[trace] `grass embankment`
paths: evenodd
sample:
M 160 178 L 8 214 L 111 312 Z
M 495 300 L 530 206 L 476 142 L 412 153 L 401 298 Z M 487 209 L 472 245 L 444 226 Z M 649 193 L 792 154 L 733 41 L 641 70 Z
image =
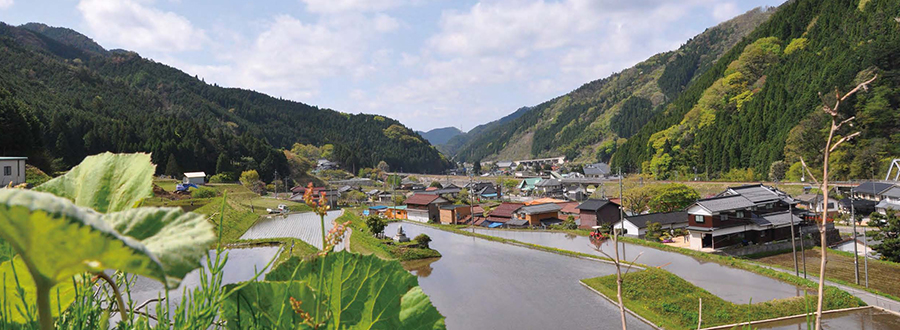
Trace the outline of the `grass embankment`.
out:
M 353 232 L 350 237 L 350 249 L 354 252 L 362 254 L 373 254 L 382 259 L 396 259 L 403 261 L 440 257 L 439 251 L 428 248 L 421 248 L 415 245 L 415 242 L 401 243 L 394 243 L 389 239 L 383 240 L 375 237 L 369 230 L 365 223 L 364 219 L 357 214 L 355 209 L 345 209 L 344 214 L 336 220 L 339 223 L 350 221 L 350 227 Z
M 826 279 L 839 283 L 858 288 L 896 300 L 900 293 L 900 281 L 896 280 L 900 270 L 900 264 L 888 261 L 868 259 L 869 289 L 864 288 L 865 279 L 864 260 L 860 257 L 859 262 L 860 280 L 861 286 L 855 285 L 854 257 L 851 253 L 829 249 L 827 254 L 826 273 Z M 794 265 L 792 254 L 788 250 L 787 253 L 761 257 L 754 261 L 782 268 L 793 270 Z M 817 247 L 805 250 L 805 256 L 807 260 L 808 274 L 814 276 L 818 276 L 819 264 L 821 248 Z M 798 258 L 802 257 L 798 252 Z
M 667 271 L 655 268 L 625 274 L 623 285 L 623 300 L 627 308 L 657 325 L 667 329 L 691 329 L 697 327 L 699 314 L 699 299 L 702 299 L 702 327 L 706 327 L 767 319 L 802 314 L 815 311 L 816 299 L 814 295 L 750 304 L 735 304 L 724 300 Z M 826 299 L 824 308 L 828 310 L 864 306 L 859 299 L 837 288 L 828 287 L 825 293 Z M 616 275 L 600 277 L 582 280 L 582 282 L 614 300 L 616 299 Z M 807 281 L 807 287 L 813 288 L 814 283 Z
M 145 205 L 168 206 L 178 206 L 197 213 L 207 215 L 214 224 L 222 244 L 243 247 L 272 246 L 283 246 L 284 248 L 276 263 L 286 260 L 290 256 L 306 257 L 317 252 L 317 248 L 298 239 L 290 238 L 274 238 L 250 240 L 241 240 L 240 237 L 262 217 L 267 214 L 266 208 L 276 208 L 281 204 L 285 204 L 293 212 L 301 212 L 311 210 L 305 204 L 259 196 L 240 184 L 211 184 L 205 186 L 216 190 L 219 196 L 211 198 L 191 198 L 185 195 L 183 199 L 172 199 L 170 195 L 154 197 L 145 201 Z M 153 182 L 168 192 L 174 191 L 177 182 L 173 180 L 157 180 Z

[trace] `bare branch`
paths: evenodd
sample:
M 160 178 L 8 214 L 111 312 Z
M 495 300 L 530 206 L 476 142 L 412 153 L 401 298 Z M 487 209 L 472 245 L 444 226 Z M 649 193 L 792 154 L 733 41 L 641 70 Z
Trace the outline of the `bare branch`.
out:
M 803 167 L 806 171 L 810 177 L 816 185 L 821 186 L 818 181 L 815 177 L 811 172 L 802 157 L 800 157 L 800 160 Z
M 626 270 L 625 275 L 627 275 L 630 270 L 631 269 L 633 265 L 636 261 L 643 253 L 644 252 L 640 252 L 633 260 L 630 264 L 629 262 L 628 268 Z
M 855 116 L 853 116 L 851 117 L 846 119 L 841 122 L 840 123 L 836 125 L 836 129 L 838 129 L 844 125 L 845 124 L 855 119 Z
M 854 94 L 861 89 L 866 90 L 868 89 L 867 85 L 868 85 L 874 81 L 877 77 L 877 74 L 870 79 L 860 84 L 852 90 L 839 99 L 841 101 L 845 100 L 845 99 Z
M 830 152 L 834 151 L 840 144 L 853 138 L 861 134 L 859 133 L 861 132 L 856 132 L 842 138 L 839 140 L 834 144 L 832 146 L 829 151 Z

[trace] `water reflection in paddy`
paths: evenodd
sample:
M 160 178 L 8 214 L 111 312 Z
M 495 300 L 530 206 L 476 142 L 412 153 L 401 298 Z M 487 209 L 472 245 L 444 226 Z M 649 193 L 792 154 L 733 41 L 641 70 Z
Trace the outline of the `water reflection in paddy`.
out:
M 447 232 L 429 227 L 406 223 L 401 223 L 409 238 L 424 233 L 432 238 L 431 247 L 440 251 L 443 256 L 432 262 L 422 262 L 413 272 L 418 273 L 420 285 L 437 309 L 444 315 L 449 329 L 621 329 L 617 307 L 581 285 L 580 279 L 612 274 L 615 268 L 611 265 L 594 261 L 564 256 Z M 629 329 L 651 329 L 648 325 L 628 315 Z M 391 236 L 397 232 L 398 223 L 391 223 L 384 232 Z
M 677 253 L 664 251 L 638 245 L 624 244 L 625 259 L 632 260 L 641 252 L 638 263 L 660 267 L 728 301 L 736 303 L 748 303 L 752 297 L 754 302 L 759 302 L 792 297 L 804 294 L 799 287 L 748 271 L 729 267 Z M 517 230 L 497 230 L 477 228 L 475 232 L 488 235 L 516 240 L 522 242 L 596 255 L 602 255 L 593 249 L 588 237 L 556 232 Z M 608 240 L 602 246 L 603 251 L 613 256 L 613 244 Z

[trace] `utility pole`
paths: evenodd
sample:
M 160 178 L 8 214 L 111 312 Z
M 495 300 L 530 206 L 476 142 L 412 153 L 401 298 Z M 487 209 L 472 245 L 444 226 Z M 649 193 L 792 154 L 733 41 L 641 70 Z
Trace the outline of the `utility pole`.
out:
M 623 236 L 625 231 L 624 224 L 624 211 L 622 205 L 621 205 L 623 197 L 623 184 L 622 180 L 621 167 L 618 168 L 619 184 L 619 201 L 620 205 L 619 205 L 621 229 L 621 233 Z M 623 241 L 622 245 L 623 259 L 627 260 L 625 249 L 625 244 Z
M 278 174 L 277 169 L 274 173 L 274 178 L 273 183 L 278 180 Z M 274 190 L 275 195 L 275 199 L 278 200 L 278 194 L 277 183 L 275 186 L 275 192 Z
M 802 228 L 802 224 L 801 223 L 800 231 L 801 255 L 804 273 L 804 279 L 807 279 L 807 272 L 805 256 L 805 247 L 803 238 L 804 236 Z
M 791 197 L 791 201 L 789 201 L 789 213 L 791 221 L 791 233 L 792 253 L 795 270 L 795 275 L 799 277 L 799 270 L 796 249 L 795 237 L 796 237 L 795 231 L 794 216 L 792 206 L 794 201 Z
M 858 250 L 857 238 L 856 225 L 855 210 L 854 199 L 852 195 L 852 190 L 851 193 L 850 201 L 851 205 L 851 218 L 853 234 L 854 260 L 855 281 L 856 285 L 860 285 L 860 274 L 858 264 L 859 259 Z
M 868 256 L 868 248 L 866 234 L 866 228 L 864 227 L 863 237 L 864 241 L 864 252 L 866 253 L 866 257 L 864 258 L 865 272 L 865 287 L 867 288 L 869 287 L 868 272 L 868 262 L 867 264 Z

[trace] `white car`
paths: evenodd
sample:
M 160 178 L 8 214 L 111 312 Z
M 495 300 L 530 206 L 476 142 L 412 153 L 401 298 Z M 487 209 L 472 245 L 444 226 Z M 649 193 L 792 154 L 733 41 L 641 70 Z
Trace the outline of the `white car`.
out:
M 279 204 L 277 208 L 273 209 L 271 208 L 267 208 L 267 212 L 270 214 L 279 213 L 286 213 L 289 211 L 288 207 L 284 204 Z

